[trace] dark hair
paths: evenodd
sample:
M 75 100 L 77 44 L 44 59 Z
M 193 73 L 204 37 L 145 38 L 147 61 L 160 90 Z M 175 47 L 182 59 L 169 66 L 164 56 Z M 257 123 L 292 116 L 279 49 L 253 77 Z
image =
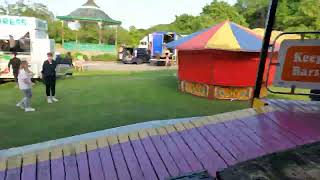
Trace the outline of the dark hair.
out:
M 15 52 L 11 53 L 15 56 L 17 55 L 17 52 Z
M 47 52 L 47 56 L 53 57 L 53 55 L 50 51 L 48 54 Z

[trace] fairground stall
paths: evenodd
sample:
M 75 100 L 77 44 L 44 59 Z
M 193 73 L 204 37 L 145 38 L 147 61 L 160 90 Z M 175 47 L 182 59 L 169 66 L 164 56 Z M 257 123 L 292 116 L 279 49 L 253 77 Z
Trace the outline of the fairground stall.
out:
M 177 41 L 168 44 L 169 49 L 173 47 L 178 48 L 178 73 L 180 90 L 198 96 L 215 99 L 248 100 L 252 98 L 254 89 L 257 70 L 258 72 L 259 57 L 262 41 L 262 37 L 252 31 L 251 30 L 229 21 L 225 21 L 207 29 L 192 34 Z M 269 84 L 271 84 L 274 76 L 274 67 L 272 67 L 269 76 Z

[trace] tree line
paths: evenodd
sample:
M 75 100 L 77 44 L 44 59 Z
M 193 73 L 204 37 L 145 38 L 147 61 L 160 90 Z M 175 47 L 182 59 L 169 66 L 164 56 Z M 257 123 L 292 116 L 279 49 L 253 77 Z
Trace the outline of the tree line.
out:
M 172 31 L 186 35 L 200 30 L 221 22 L 227 19 L 243 26 L 251 28 L 263 28 L 268 14 L 269 0 L 238 0 L 233 6 L 223 1 L 214 0 L 202 8 L 202 12 L 197 16 L 186 14 L 176 16 L 174 21 L 169 24 L 161 24 L 145 29 L 139 29 L 133 26 L 128 29 L 121 27 L 118 28 L 118 44 L 125 44 L 133 46 L 137 45 L 142 38 L 151 32 L 160 31 Z M 320 13 L 319 8 L 320 0 L 279 0 L 279 5 L 274 29 L 282 31 L 315 31 L 320 30 Z M 0 14 L 4 14 L 8 11 L 10 15 L 30 16 L 40 18 L 48 21 L 49 25 L 49 36 L 57 42 L 61 44 L 61 35 L 62 27 L 61 22 L 54 18 L 53 13 L 49 11 L 45 5 L 37 3 L 27 5 L 22 3 L 15 3 L 5 7 L 0 5 Z M 66 41 L 75 41 L 76 33 L 80 42 L 98 43 L 98 27 L 96 23 L 81 23 L 81 28 L 77 33 L 66 26 L 64 28 Z M 107 26 L 103 29 L 103 42 L 109 44 L 115 44 L 115 29 Z

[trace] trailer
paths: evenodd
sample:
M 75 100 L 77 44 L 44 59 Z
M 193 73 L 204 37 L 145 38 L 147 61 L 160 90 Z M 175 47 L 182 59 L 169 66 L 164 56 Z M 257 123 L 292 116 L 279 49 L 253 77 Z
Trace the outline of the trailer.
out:
M 9 79 L 13 78 L 12 70 L 9 71 L 8 64 L 13 52 L 17 52 L 17 57 L 23 61 L 28 61 L 30 70 L 34 72 L 34 78 L 41 78 L 42 64 L 47 58 L 47 53 L 50 52 L 54 53 L 55 47 L 55 43 L 53 39 L 49 39 L 48 32 L 48 25 L 46 21 L 32 17 L 10 16 L 5 15 L 0 17 L 0 79 Z

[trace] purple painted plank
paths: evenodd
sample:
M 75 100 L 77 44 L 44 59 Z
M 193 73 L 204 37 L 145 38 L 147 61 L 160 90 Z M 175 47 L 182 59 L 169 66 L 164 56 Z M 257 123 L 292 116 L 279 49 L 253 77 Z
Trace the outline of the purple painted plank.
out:
M 8 169 L 6 173 L 6 179 L 4 180 L 20 180 L 20 176 L 21 170 L 20 168 L 16 168 L 14 169 Z
M 260 136 L 255 132 L 256 130 L 250 128 L 240 121 L 235 121 L 234 124 L 237 128 L 238 127 L 240 131 L 241 131 L 249 137 L 263 148 L 267 153 L 271 153 L 282 150 L 283 145 L 284 144 L 280 143 L 273 138 L 269 138 L 264 136 Z
M 239 128 L 234 126 L 234 122 L 240 120 L 234 120 L 236 121 L 231 121 L 225 122 L 223 123 L 228 130 L 229 128 L 229 132 L 235 136 L 239 138 L 239 140 L 243 142 L 243 145 L 249 148 L 251 150 L 246 153 L 253 154 L 251 155 L 255 158 L 266 154 L 268 153 L 263 149 L 261 147 L 258 143 L 255 142 L 249 137 L 240 131 Z
M 131 175 L 131 178 L 134 180 L 141 180 L 146 179 L 143 176 L 143 174 L 140 166 L 133 150 L 130 142 L 123 142 L 125 143 L 121 143 L 121 147 L 127 164 L 129 170 Z
M 0 172 L 0 180 L 5 180 L 6 172 L 5 170 L 1 171 Z
M 117 171 L 118 177 L 120 180 L 124 180 L 131 179 L 129 171 L 127 166 L 119 144 L 114 144 L 116 145 L 111 145 L 111 151 L 112 155 L 115 165 Z
M 219 123 L 220 124 L 208 125 L 208 126 L 217 138 L 221 140 L 221 142 L 230 142 L 231 144 L 235 146 L 235 147 L 238 151 L 236 155 L 237 159 L 241 161 L 245 161 L 253 157 L 255 157 L 251 154 L 246 153 L 252 151 L 246 146 L 244 146 L 244 142 L 240 141 L 237 137 L 231 135 L 230 133 L 223 124 Z
M 87 152 L 88 157 L 89 167 L 91 178 L 91 179 L 96 180 L 104 180 L 104 174 L 100 158 L 98 149 L 90 151 Z
M 258 134 L 260 137 L 273 139 L 278 141 L 284 150 L 285 149 L 290 148 L 303 143 L 302 139 L 289 132 L 286 131 L 282 128 L 273 122 L 271 119 L 267 118 L 266 114 L 264 115 L 260 115 L 253 117 L 248 118 L 245 120 L 241 120 L 242 123 L 246 125 L 250 128 L 254 130 L 256 134 Z
M 142 169 L 145 179 L 150 180 L 156 180 L 158 179 L 156 173 L 155 175 L 155 170 L 154 170 L 148 157 L 146 153 L 140 140 L 131 140 L 131 143 L 133 147 L 135 153 L 138 158 L 139 163 L 142 168 Z
M 66 176 L 65 175 L 66 180 L 78 180 L 79 178 L 78 170 L 77 165 L 76 159 L 75 155 L 67 155 L 69 156 L 65 156 L 64 159 L 65 174 Z
M 181 137 L 177 132 L 173 132 L 168 134 L 170 135 L 170 136 L 173 140 L 179 149 L 180 151 L 184 156 L 188 162 L 191 167 L 193 171 L 199 171 L 204 169 L 203 165 L 201 164 L 201 160 L 200 162 L 192 151 L 187 145 Z
M 210 132 L 208 132 L 210 131 L 203 126 L 198 128 L 199 131 L 206 140 L 210 143 L 211 147 L 217 151 L 217 152 L 228 165 L 233 165 L 237 163 L 237 161 L 236 159 L 229 150 L 222 145 Z
M 170 177 L 170 176 L 166 168 L 159 155 L 150 138 L 148 137 L 146 137 L 141 140 L 147 154 L 159 178 L 160 179 L 164 179 Z
M 80 153 L 76 155 L 77 165 L 78 166 L 79 178 L 81 180 L 90 180 L 90 175 L 88 163 L 87 155 L 84 151 L 83 153 Z
M 118 180 L 116 170 L 114 164 L 110 150 L 110 148 L 108 147 L 103 147 L 105 148 L 100 148 L 99 151 L 102 164 L 103 170 L 104 170 L 105 178 L 107 180 Z
M 65 179 L 65 175 L 63 159 L 62 157 L 58 159 L 51 160 L 51 172 L 52 174 L 51 173 L 52 180 L 63 180 Z
M 48 161 L 45 161 L 37 162 L 37 179 L 45 180 L 49 180 L 51 179 L 50 168 L 50 161 L 46 160 Z
M 294 120 L 294 117 L 286 116 L 285 113 L 281 112 L 272 112 L 265 115 L 267 116 L 279 125 L 279 126 L 284 128 L 291 132 L 296 134 L 301 138 L 303 138 L 305 144 L 306 143 L 311 143 L 317 141 L 317 138 L 315 133 L 311 131 L 309 130 L 311 129 L 304 127 L 306 126 L 301 123 L 297 124 L 297 121 Z
M 168 149 L 168 150 L 172 156 L 178 167 L 182 173 L 184 173 L 191 172 L 192 170 L 188 163 L 183 156 L 183 153 L 179 152 L 179 150 L 175 143 L 173 141 L 170 136 L 166 135 L 165 135 L 160 136 L 160 137 L 166 145 Z
M 216 172 L 222 165 L 221 165 L 223 161 L 220 159 L 219 159 L 217 154 L 213 153 L 214 151 L 212 150 L 211 152 L 208 148 L 204 148 L 201 144 L 196 143 L 197 139 L 198 138 L 194 139 L 194 132 L 191 130 L 183 130 L 185 131 L 181 131 L 180 134 L 184 140 L 192 150 L 200 161 L 202 162 L 206 170 L 213 176 L 215 176 Z M 212 152 L 212 157 L 211 155 Z
M 176 164 L 172 157 L 166 148 L 165 144 L 164 144 L 159 135 L 154 135 L 156 136 L 151 136 L 151 138 L 162 159 L 170 174 L 170 175 L 174 177 L 179 175 L 180 174 L 179 169 Z
M 34 164 L 29 165 L 23 166 L 22 170 L 21 179 L 22 180 L 36 180 L 36 165 Z

